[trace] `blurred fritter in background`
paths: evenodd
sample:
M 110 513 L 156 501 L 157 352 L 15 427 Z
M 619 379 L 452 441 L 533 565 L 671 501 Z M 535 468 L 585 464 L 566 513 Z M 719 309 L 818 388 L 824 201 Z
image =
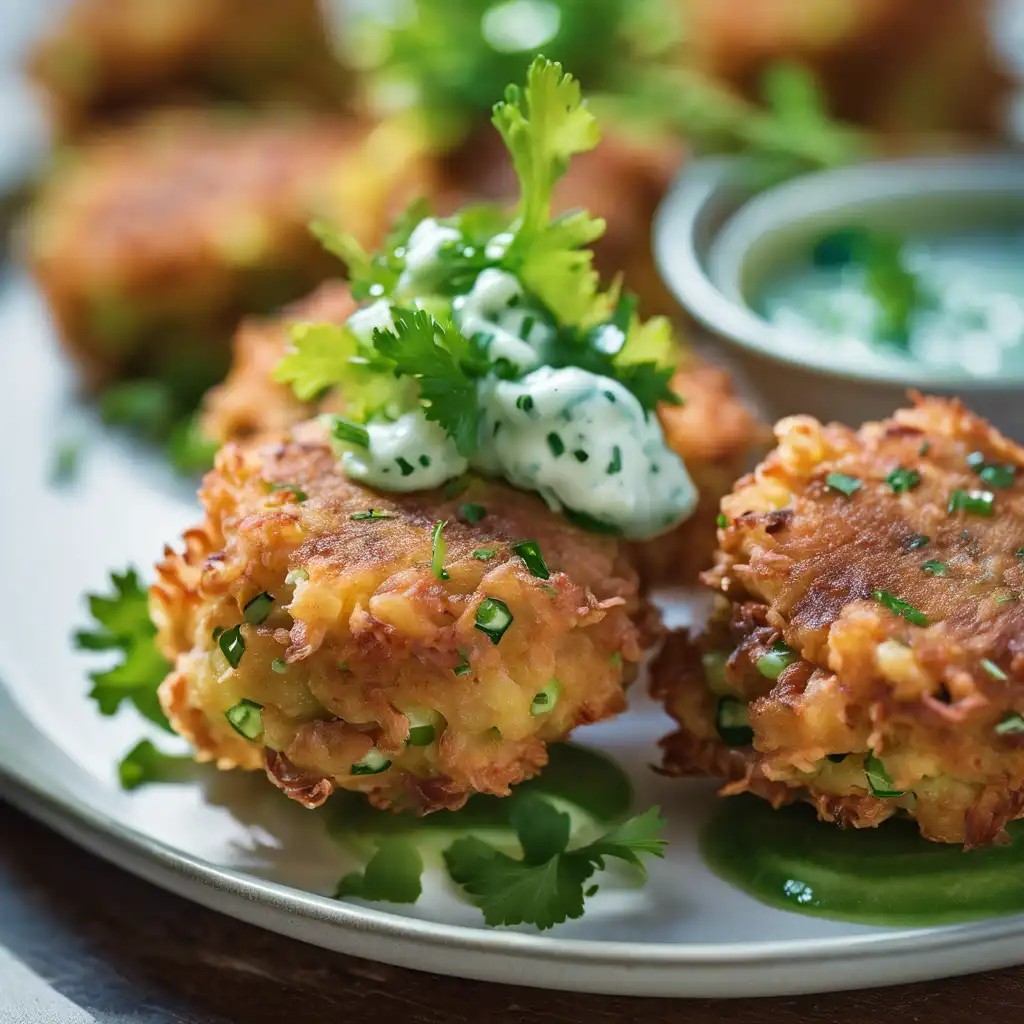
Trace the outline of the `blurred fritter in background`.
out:
M 337 223 L 370 247 L 380 242 L 388 222 L 414 198 L 425 197 L 441 214 L 470 199 L 502 199 L 514 191 L 499 138 L 489 125 L 491 103 L 538 52 L 563 62 L 582 82 L 609 129 L 600 148 L 576 162 L 558 192 L 563 208 L 586 207 L 609 222 L 597 249 L 602 271 L 623 275 L 645 311 L 677 314 L 658 279 L 651 256 L 650 224 L 656 205 L 689 153 L 754 150 L 796 169 L 831 165 L 879 152 L 978 147 L 1000 134 L 1011 89 L 992 44 L 989 5 L 976 0 L 417 0 L 317 4 L 314 0 L 75 0 L 55 13 L 28 58 L 27 71 L 50 117 L 53 146 L 49 167 L 39 173 L 26 231 L 27 257 L 88 393 L 98 395 L 104 417 L 161 442 L 174 435 L 177 460 L 187 469 L 203 464 L 203 439 L 188 421 L 201 397 L 229 368 L 232 335 L 245 316 L 266 314 L 304 297 L 340 270 L 305 229 L 313 214 Z

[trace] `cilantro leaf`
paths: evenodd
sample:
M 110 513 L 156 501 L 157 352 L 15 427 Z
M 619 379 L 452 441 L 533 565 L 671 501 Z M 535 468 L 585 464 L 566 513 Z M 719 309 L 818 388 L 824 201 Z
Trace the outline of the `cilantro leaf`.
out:
M 171 667 L 155 646 L 156 629 L 149 617 L 147 592 L 141 587 L 135 570 L 130 568 L 123 574 L 112 573 L 111 578 L 114 589 L 111 595 L 89 595 L 89 609 L 97 624 L 96 628 L 77 632 L 74 638 L 76 647 L 81 650 L 98 651 L 118 651 L 122 656 L 121 660 L 109 670 L 89 674 L 94 686 L 89 695 L 97 704 L 102 715 L 114 715 L 127 699 L 143 716 L 168 731 L 172 731 L 157 699 L 157 689 Z
M 394 331 L 374 329 L 373 342 L 376 350 L 393 364 L 396 374 L 414 377 L 418 381 L 427 419 L 438 423 L 452 438 L 460 454 L 468 456 L 476 451 L 481 414 L 475 382 L 464 369 L 465 364 L 474 365 L 474 356 L 469 342 L 453 329 L 447 329 L 426 311 L 397 309 L 393 310 Z
M 524 854 L 518 861 L 473 836 L 457 840 L 443 854 L 450 875 L 483 914 L 486 922 L 491 926 L 530 923 L 543 930 L 583 914 L 585 895 L 594 894 L 596 886 L 584 891 L 584 885 L 596 871 L 603 868 L 605 857 L 615 857 L 642 869 L 642 855 L 663 856 L 664 843 L 658 836 L 664 824 L 656 807 L 628 821 L 587 846 L 568 851 L 570 818 L 539 798 L 524 798 L 514 809 L 511 819 Z
M 401 270 L 390 265 L 388 260 L 379 256 L 370 257 L 356 237 L 323 220 L 312 220 L 309 226 L 311 233 L 318 239 L 325 249 L 345 263 L 353 296 L 359 301 L 375 294 L 383 294 L 392 291 Z M 404 218 L 396 225 L 393 234 L 403 228 L 407 222 Z M 388 252 L 401 243 L 399 239 L 395 239 L 388 247 Z
M 383 901 L 395 903 L 415 903 L 421 895 L 423 864 L 420 854 L 413 843 L 399 838 L 386 838 L 379 841 L 377 850 L 362 872 L 353 872 L 343 877 L 337 887 L 333 898 L 342 899 L 350 896 L 370 901 Z
M 146 783 L 175 781 L 184 774 L 183 770 L 192 768 L 195 763 L 190 756 L 180 755 L 170 755 L 160 751 L 150 740 L 142 740 L 123 757 L 118 766 L 119 781 L 124 790 L 130 791 Z

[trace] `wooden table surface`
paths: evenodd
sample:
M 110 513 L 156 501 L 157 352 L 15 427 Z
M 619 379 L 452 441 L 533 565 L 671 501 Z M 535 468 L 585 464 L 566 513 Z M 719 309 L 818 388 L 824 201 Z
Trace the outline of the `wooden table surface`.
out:
M 261 1024 L 265 1022 L 356 1024 L 529 1024 L 647 1022 L 654 1024 L 847 1024 L 1017 1024 L 1024 1019 L 1024 969 L 890 989 L 828 996 L 724 1002 L 625 999 L 545 992 L 426 975 L 341 956 L 238 923 L 165 893 L 89 855 L 0 802 L 0 946 L 63 997 L 46 1015 L 26 1017 L 25 1024 L 61 1024 L 80 1019 L 76 1006 L 103 1024 Z

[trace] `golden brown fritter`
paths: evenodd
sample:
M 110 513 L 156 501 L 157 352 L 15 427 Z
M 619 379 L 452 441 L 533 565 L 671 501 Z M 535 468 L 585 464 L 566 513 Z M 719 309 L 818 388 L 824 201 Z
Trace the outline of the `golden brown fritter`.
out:
M 345 73 L 333 54 L 316 0 L 130 0 L 75 0 L 34 50 L 29 70 L 48 104 L 58 132 L 68 134 L 123 113 L 182 98 L 251 101 L 281 100 L 340 107 L 348 90 Z
M 831 111 L 839 118 L 900 135 L 924 132 L 993 134 L 1002 131 L 1002 107 L 1012 91 L 1010 80 L 1001 69 L 991 44 L 988 6 L 975 0 L 944 0 L 930 4 L 901 0 L 761 0 L 679 0 L 685 11 L 690 58 L 699 66 L 755 98 L 760 96 L 762 75 L 771 64 L 781 59 L 798 61 L 810 67 L 822 83 Z
M 195 746 L 197 758 L 227 768 L 266 769 L 273 783 L 307 806 L 319 806 L 336 787 L 364 791 L 376 805 L 423 811 L 459 807 L 472 792 L 503 794 L 546 764 L 546 743 L 563 738 L 575 727 L 622 711 L 624 692 L 657 628 L 655 615 L 640 596 L 637 576 L 615 540 L 582 532 L 546 509 L 537 497 L 481 480 L 453 499 L 439 492 L 381 496 L 347 479 L 313 422 L 276 441 L 224 447 L 199 493 L 207 517 L 186 535 L 183 554 L 167 551 L 150 596 L 160 649 L 175 665 L 159 693 L 174 728 Z M 262 736 L 249 740 L 234 730 L 224 714 L 244 699 L 262 705 Z M 534 575 L 510 545 L 535 539 L 550 570 L 550 579 Z M 512 622 L 498 639 L 476 625 L 493 600 L 505 604 Z M 213 634 L 240 625 L 245 651 L 233 669 Z M 247 624 L 245 608 L 260 593 L 274 599 L 265 622 Z M 432 567 L 432 536 L 435 523 L 444 522 L 443 579 Z M 475 526 L 459 517 L 465 501 L 481 504 L 488 514 Z M 434 730 L 424 746 L 410 741 L 410 727 L 428 725 Z
M 307 222 L 314 212 L 347 217 L 366 244 L 376 244 L 395 206 L 422 189 L 429 171 L 413 160 L 389 173 L 380 167 L 374 189 L 353 195 L 353 180 L 375 137 L 360 124 L 343 119 L 277 116 L 256 120 L 235 114 L 183 110 L 159 113 L 133 126 L 111 130 L 78 149 L 51 177 L 29 221 L 30 260 L 66 344 L 94 382 L 119 374 L 155 373 L 170 377 L 182 363 L 227 364 L 226 341 L 244 313 L 269 311 L 300 296 L 331 274 L 338 264 L 308 232 Z
M 748 464 L 753 449 L 761 443 L 764 431 L 734 392 L 730 375 L 693 357 L 684 358 L 684 365 L 673 378 L 672 387 L 683 399 L 683 406 L 664 406 L 658 411 L 669 447 L 682 456 L 701 495 L 697 510 L 687 522 L 653 541 L 627 545 L 631 556 L 647 585 L 691 583 L 711 562 L 716 543 L 715 519 L 720 499 Z M 235 338 L 233 365 L 225 384 L 211 391 L 204 402 L 203 433 L 218 443 L 244 439 L 265 432 L 276 432 L 319 412 L 340 411 L 327 401 L 311 407 L 296 400 L 290 388 L 273 382 L 268 377 L 286 350 L 289 324 L 299 321 L 343 323 L 355 307 L 346 284 L 333 281 L 321 287 L 309 300 L 289 308 L 279 320 L 245 322 Z
M 713 620 L 703 637 L 673 636 L 654 670 L 654 689 L 683 728 L 664 742 L 669 773 L 725 775 L 727 794 L 750 790 L 778 804 L 799 798 L 815 803 L 822 818 L 862 828 L 901 812 L 915 818 L 926 838 L 975 846 L 1002 840 L 1004 823 L 1024 813 L 1024 510 L 1024 450 L 952 400 L 917 399 L 914 407 L 856 431 L 800 416 L 783 420 L 776 428 L 778 447 L 721 502 L 730 525 L 721 531 L 717 566 L 703 578 L 721 595 Z M 733 743 L 722 742 L 715 716 Z

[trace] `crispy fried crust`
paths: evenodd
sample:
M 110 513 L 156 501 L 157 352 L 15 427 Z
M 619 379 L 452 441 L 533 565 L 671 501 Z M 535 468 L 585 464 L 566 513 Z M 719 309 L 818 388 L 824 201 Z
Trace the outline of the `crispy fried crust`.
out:
M 308 219 L 320 209 L 341 217 L 358 208 L 351 220 L 364 244 L 376 244 L 392 212 L 412 191 L 429 190 L 430 167 L 412 159 L 389 176 L 382 171 L 371 186 L 361 180 L 356 195 L 353 180 L 376 135 L 354 120 L 277 115 L 257 120 L 235 114 L 179 110 L 158 113 L 137 124 L 102 133 L 74 153 L 46 184 L 29 224 L 30 261 L 68 346 L 95 381 L 121 373 L 173 373 L 173 368 L 214 358 L 226 364 L 225 343 L 243 314 L 267 312 L 299 296 L 337 270 L 337 263 L 308 232 Z
M 253 101 L 281 100 L 337 107 L 347 94 L 346 72 L 332 54 L 316 0 L 170 0 L 76 0 L 35 48 L 30 61 L 30 73 L 48 105 L 59 133 L 77 132 L 128 111 L 187 96 Z
M 659 627 L 651 607 L 640 597 L 638 578 L 616 541 L 580 532 L 527 494 L 481 481 L 453 500 L 436 493 L 382 496 L 346 480 L 314 422 L 274 443 L 226 446 L 200 492 L 207 518 L 185 534 L 184 551 L 165 553 L 150 599 L 160 647 L 175 667 L 161 688 L 161 701 L 175 729 L 194 745 L 197 759 L 227 767 L 265 768 L 275 785 L 306 806 L 317 806 L 337 787 L 364 791 L 375 804 L 427 811 L 460 806 L 472 792 L 502 793 L 546 764 L 546 743 L 624 709 L 624 692 Z M 274 596 L 273 612 L 263 624 L 242 626 L 246 652 L 233 671 L 212 636 L 241 623 L 246 603 L 262 591 Z M 256 743 L 235 732 L 223 714 L 243 698 L 261 703 L 265 738 Z M 505 602 L 514 618 L 498 645 L 475 626 L 475 614 L 487 596 Z M 535 578 L 509 548 L 524 538 L 536 538 L 552 572 L 550 580 Z M 408 746 L 410 711 L 439 713 L 436 743 Z M 446 520 L 446 580 L 431 571 L 432 526 Z M 393 764 L 379 775 L 354 775 L 351 768 L 374 747 Z M 531 714 L 532 699 L 554 679 L 560 681 L 560 696 L 547 714 Z M 476 527 L 459 521 L 459 505 L 465 500 L 481 503 L 489 513 Z M 302 503 L 274 484 L 294 485 L 308 496 Z M 354 520 L 372 507 L 393 518 Z M 473 556 L 483 546 L 497 549 L 489 558 Z
M 655 667 L 652 688 L 683 728 L 664 742 L 667 772 L 725 775 L 727 793 L 752 790 L 776 803 L 795 798 L 810 799 L 823 818 L 861 827 L 901 812 L 913 816 L 927 838 L 976 846 L 1004 839 L 1004 824 L 1024 809 L 1024 735 L 995 731 L 1007 715 L 1024 711 L 1024 569 L 1018 551 L 1024 541 L 1024 451 L 956 402 L 916 398 L 915 407 L 856 431 L 798 416 L 777 425 L 778 448 L 721 503 L 731 525 L 721 531 L 717 564 L 704 581 L 721 595 L 716 613 L 702 637 L 673 637 Z M 1015 468 L 1012 488 L 990 487 L 996 506 L 992 517 L 947 510 L 952 493 L 989 487 L 967 458 L 976 451 L 986 463 Z M 714 727 L 718 696 L 732 696 L 747 704 L 754 747 L 726 749 Z M 863 770 L 866 754 L 873 751 L 902 797 L 873 797 Z M 781 640 L 794 650 L 793 661 L 774 681 L 758 671 L 757 662 Z M 926 616 L 927 624 L 916 624 L 888 609 L 873 594 L 888 593 Z M 886 479 L 899 467 L 919 473 L 921 483 L 899 493 Z M 842 473 L 862 483 L 849 497 L 827 485 L 828 473 Z M 729 656 L 724 672 L 713 665 L 715 653 Z
M 702 497 L 693 517 L 668 534 L 650 542 L 628 545 L 631 555 L 647 585 L 692 583 L 711 562 L 716 542 L 715 520 L 720 500 L 749 462 L 751 453 L 767 433 L 734 393 L 730 377 L 722 370 L 691 358 L 673 378 L 672 387 L 684 400 L 683 406 L 661 408 L 659 415 L 669 446 L 683 457 Z M 301 320 L 343 323 L 355 306 L 348 290 L 342 282 L 331 282 L 323 286 L 306 301 L 290 308 L 279 320 L 246 322 L 235 337 L 233 367 L 224 385 L 211 391 L 204 402 L 203 430 L 218 443 L 248 438 L 265 431 L 276 432 L 298 422 L 314 412 L 327 411 L 323 404 L 312 408 L 297 401 L 289 388 L 274 383 L 268 377 L 287 346 L 287 324 Z

